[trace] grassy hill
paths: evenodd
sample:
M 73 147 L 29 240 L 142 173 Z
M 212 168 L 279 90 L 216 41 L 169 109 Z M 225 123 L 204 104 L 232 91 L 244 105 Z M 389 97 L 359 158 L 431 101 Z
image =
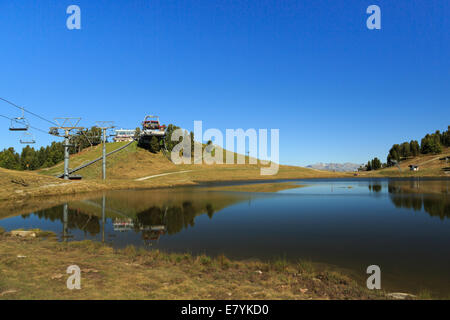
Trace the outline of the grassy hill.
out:
M 372 176 L 411 177 L 417 176 L 422 177 L 450 176 L 450 162 L 448 163 L 444 160 L 439 160 L 450 155 L 450 148 L 444 148 L 442 154 L 434 154 L 420 155 L 416 157 L 405 160 L 400 162 L 401 171 L 395 166 L 374 171 L 365 172 L 360 175 Z M 409 165 L 419 165 L 419 171 L 410 171 Z
M 169 160 L 162 152 L 155 154 L 141 148 L 138 148 L 135 142 L 128 147 L 112 155 L 107 157 L 107 179 L 130 180 L 161 174 L 185 171 L 190 171 L 175 175 L 165 176 L 165 179 L 174 180 L 207 181 L 266 179 L 308 178 L 338 176 L 338 174 L 299 167 L 291 166 L 281 166 L 277 175 L 271 176 L 261 176 L 260 173 L 261 164 L 248 164 L 250 157 L 245 157 L 247 163 L 242 165 L 232 164 L 210 165 L 205 164 L 197 165 L 176 165 Z M 97 146 L 89 150 L 85 150 L 79 154 L 72 155 L 70 159 L 70 167 L 73 168 L 101 156 L 101 146 Z M 76 172 L 82 176 L 84 180 L 101 179 L 102 169 L 102 161 L 98 162 Z M 63 163 L 60 163 L 53 167 L 40 170 L 39 173 L 47 175 L 55 175 L 63 172 Z M 125 142 L 107 144 L 107 153 L 124 145 Z M 234 153 L 235 160 L 238 155 Z
M 73 169 L 86 163 L 102 156 L 102 145 L 96 145 L 98 146 L 90 147 L 85 149 L 79 153 L 70 156 L 70 160 L 69 167 Z M 47 175 L 55 176 L 63 173 L 64 169 L 64 162 L 62 161 L 56 165 L 49 168 L 40 169 L 38 172 L 42 174 Z M 106 143 L 106 152 L 108 153 L 117 149 L 125 145 L 128 142 L 117 142 L 113 143 Z
M 63 180 L 53 177 L 49 177 L 37 174 L 33 172 L 25 171 L 7 170 L 9 169 L 0 168 L 0 187 L 1 191 L 8 191 L 13 192 L 20 193 L 19 189 L 22 187 L 32 188 L 39 187 L 45 185 L 51 186 L 60 184 L 64 182 Z
M 156 188 L 195 184 L 201 182 L 248 180 L 266 180 L 312 178 L 340 177 L 349 175 L 291 166 L 280 166 L 277 175 L 267 176 L 261 176 L 261 164 L 248 164 L 249 158 L 245 156 L 246 164 L 192 165 L 187 164 L 175 165 L 161 152 L 155 154 L 138 147 L 135 142 L 129 146 L 107 157 L 107 180 L 103 182 L 101 173 L 102 161 L 97 162 L 77 172 L 84 178 L 80 181 L 65 181 L 54 176 L 63 173 L 63 162 L 52 167 L 33 172 L 29 172 L 0 169 L 0 199 L 14 201 L 18 199 L 34 196 L 64 195 L 107 190 Z M 102 152 L 101 146 L 96 146 L 83 151 L 70 157 L 70 168 L 74 168 L 101 156 Z M 127 142 L 107 143 L 107 153 L 123 146 Z

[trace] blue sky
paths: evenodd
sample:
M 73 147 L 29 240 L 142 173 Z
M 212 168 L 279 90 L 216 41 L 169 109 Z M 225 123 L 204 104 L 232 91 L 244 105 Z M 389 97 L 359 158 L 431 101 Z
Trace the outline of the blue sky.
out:
M 34 0 L 0 1 L 1 74 L 0 79 L 0 96 L 51 119 L 61 116 L 81 116 L 80 125 L 91 126 L 98 120 L 112 120 L 121 128 L 136 128 L 146 114 L 158 114 L 163 123 L 173 123 L 192 130 L 194 120 L 203 120 L 203 128 L 269 128 L 280 128 L 280 162 L 286 164 L 305 165 L 317 162 L 364 162 L 376 156 L 385 161 L 390 145 L 406 140 L 419 139 L 427 133 L 446 129 L 450 119 L 450 2 L 445 0 L 401 1 L 362 0 L 304 1 L 248 1 L 90 0 L 52 1 Z M 9 121 L 1 119 L 0 148 L 12 146 L 21 150 L 19 135 L 8 131 Z M 67 30 L 66 25 L 66 7 L 76 3 L 81 9 L 81 30 Z M 366 8 L 373 3 L 381 7 L 381 30 L 368 30 L 366 26 Z M 11 117 L 18 116 L 17 110 L 0 101 L 0 114 Z M 47 144 L 54 138 L 35 131 L 38 146 Z M 48 130 L 48 124 L 30 116 L 30 124 Z

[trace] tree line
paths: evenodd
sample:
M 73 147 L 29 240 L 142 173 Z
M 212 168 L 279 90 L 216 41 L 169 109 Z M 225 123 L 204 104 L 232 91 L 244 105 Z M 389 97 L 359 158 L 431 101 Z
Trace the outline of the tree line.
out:
M 394 144 L 389 151 L 387 158 L 387 165 L 394 165 L 394 160 L 397 162 L 404 160 L 408 158 L 417 156 L 420 154 L 438 154 L 442 152 L 442 147 L 450 147 L 450 125 L 446 131 L 442 133 L 438 130 L 434 133 L 430 134 L 426 134 L 421 140 L 420 146 L 417 140 L 412 140 L 409 142 L 404 142 L 401 144 Z
M 53 166 L 64 160 L 64 142 L 54 142 L 53 142 L 48 146 L 35 149 L 28 145 L 23 148 L 20 154 L 12 147 L 0 151 L 0 167 L 15 170 L 34 170 Z M 69 154 L 74 154 L 79 152 L 88 147 L 97 145 L 101 143 L 101 129 L 95 127 L 78 132 L 70 138 L 69 142 L 71 146 L 69 149 Z
M 369 171 L 372 170 L 376 170 L 388 166 L 392 166 L 403 160 L 423 154 L 437 154 L 441 153 L 444 147 L 450 147 L 450 126 L 448 126 L 447 130 L 441 133 L 438 129 L 435 133 L 427 134 L 422 138 L 420 143 L 416 140 L 407 141 L 400 144 L 394 144 L 389 151 L 387 158 L 387 163 L 382 164 L 378 158 L 374 158 L 366 164 L 365 169 Z

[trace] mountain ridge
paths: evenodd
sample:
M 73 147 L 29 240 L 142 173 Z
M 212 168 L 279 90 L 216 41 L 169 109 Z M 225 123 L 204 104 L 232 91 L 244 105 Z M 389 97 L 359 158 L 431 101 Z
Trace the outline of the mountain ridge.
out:
M 318 170 L 329 171 L 346 172 L 350 172 L 357 171 L 357 169 L 361 166 L 363 166 L 363 164 L 358 164 L 349 162 L 341 163 L 326 163 L 318 162 L 318 163 L 307 165 L 306 168 L 309 168 Z

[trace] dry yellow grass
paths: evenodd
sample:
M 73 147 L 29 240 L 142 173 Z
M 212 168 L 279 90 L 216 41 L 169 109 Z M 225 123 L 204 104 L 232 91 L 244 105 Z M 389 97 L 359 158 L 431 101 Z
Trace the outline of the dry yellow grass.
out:
M 0 200 L 13 200 L 54 195 L 62 195 L 105 190 L 158 188 L 197 184 L 204 182 L 239 181 L 267 181 L 285 179 L 329 178 L 352 177 L 354 173 L 338 173 L 291 166 L 280 165 L 278 174 L 266 176 L 261 175 L 261 164 L 220 164 L 216 165 L 196 164 L 175 165 L 161 153 L 154 154 L 133 145 L 108 157 L 107 166 L 107 182 L 101 181 L 101 161 L 77 172 L 83 176 L 83 181 L 67 181 L 31 172 L 16 171 L 0 169 Z M 447 162 L 438 159 L 450 154 L 449 147 L 442 154 L 421 156 L 401 163 L 402 173 L 395 167 L 374 171 L 359 173 L 358 177 L 401 177 L 424 176 L 444 176 L 448 175 L 443 169 L 448 166 Z M 71 163 L 84 162 L 97 157 L 99 150 L 94 149 L 72 157 Z M 60 164 L 48 170 L 41 170 L 47 174 L 55 174 L 60 172 Z M 409 171 L 408 164 L 416 164 L 420 165 L 420 171 L 416 172 Z M 172 173 L 168 175 L 151 177 L 142 181 L 136 181 L 137 178 Z M 110 144 L 109 151 L 117 148 L 121 144 Z
M 374 171 L 363 172 L 358 175 L 362 176 L 370 176 L 393 177 L 446 177 L 450 176 L 450 162 L 448 163 L 444 160 L 439 160 L 450 155 L 450 148 L 444 148 L 442 154 L 436 154 L 420 155 L 414 158 L 408 159 L 400 162 L 401 173 L 396 166 L 391 167 Z M 419 171 L 410 171 L 409 165 L 419 165 Z
M 370 291 L 347 276 L 328 270 L 318 270 L 312 263 L 300 261 L 296 263 L 279 260 L 270 262 L 250 261 L 231 261 L 222 255 L 215 258 L 204 256 L 192 256 L 188 254 L 169 254 L 156 251 L 139 250 L 134 247 L 118 250 L 90 241 L 62 243 L 50 240 L 34 239 L 19 239 L 0 233 L 0 299 L 229 299 L 386 299 L 384 292 Z M 66 286 L 68 275 L 66 271 L 67 267 L 75 264 L 81 268 L 81 290 L 69 290 Z
M 76 154 L 70 156 L 70 162 L 69 164 L 71 169 L 75 168 L 97 158 L 102 157 L 102 145 L 98 145 L 96 146 L 87 148 Z M 56 176 L 63 173 L 64 169 L 64 164 L 65 163 L 61 162 L 49 168 L 44 168 L 37 171 L 40 173 L 46 175 Z M 116 143 L 106 143 L 106 149 L 107 153 L 117 149 L 126 144 L 128 142 L 118 142 Z M 101 164 L 101 161 L 98 162 Z
M 261 165 L 246 164 L 190 165 L 175 165 L 161 153 L 154 154 L 141 148 L 137 148 L 136 143 L 108 157 L 107 164 L 107 181 L 101 181 L 101 161 L 77 172 L 84 177 L 82 181 L 66 181 L 47 175 L 55 175 L 62 172 L 62 163 L 49 169 L 42 169 L 39 173 L 7 170 L 1 168 L 0 175 L 0 200 L 13 200 L 54 195 L 62 195 L 105 190 L 158 188 L 197 184 L 202 182 L 264 180 L 314 178 L 348 176 L 348 175 L 291 166 L 280 166 L 278 174 L 270 176 L 261 176 Z M 99 151 L 98 147 L 71 157 L 71 167 L 75 166 L 98 157 Z M 169 175 L 154 177 L 141 181 L 135 179 L 165 173 L 178 173 Z M 112 143 L 107 147 L 110 151 L 122 145 Z

